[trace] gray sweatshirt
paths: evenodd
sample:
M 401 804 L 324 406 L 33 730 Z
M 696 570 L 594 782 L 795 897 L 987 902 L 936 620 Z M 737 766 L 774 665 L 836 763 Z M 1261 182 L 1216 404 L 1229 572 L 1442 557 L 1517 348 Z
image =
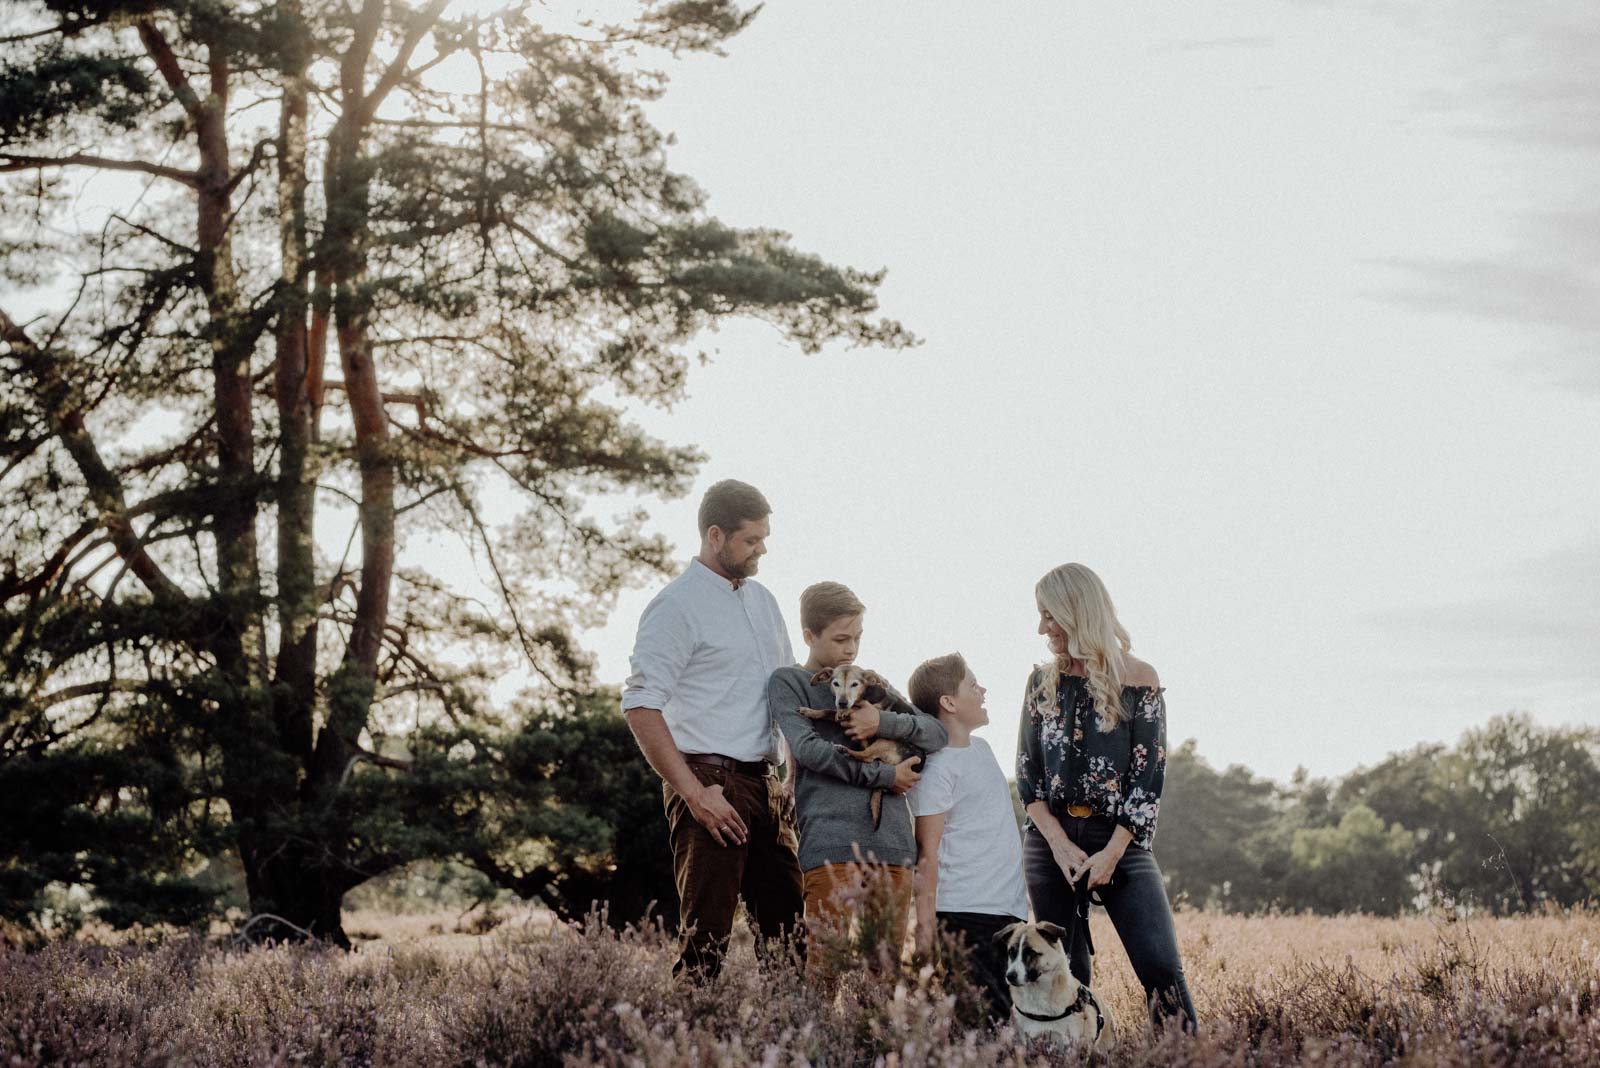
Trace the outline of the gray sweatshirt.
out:
M 768 692 L 770 713 L 788 741 L 796 767 L 796 803 L 799 837 L 799 865 L 804 872 L 825 864 L 865 859 L 905 867 L 915 863 L 916 851 L 913 822 L 906 799 L 887 791 L 883 797 L 881 826 L 874 830 L 869 809 L 870 789 L 877 786 L 889 791 L 894 779 L 894 767 L 881 763 L 863 763 L 836 751 L 837 743 L 857 748 L 835 721 L 810 719 L 797 713 L 798 707 L 832 708 L 833 696 L 828 685 L 810 685 L 811 672 L 800 666 L 778 668 L 769 679 Z M 947 730 L 934 716 L 883 711 L 877 736 L 904 741 L 926 753 L 945 747 L 948 740 Z

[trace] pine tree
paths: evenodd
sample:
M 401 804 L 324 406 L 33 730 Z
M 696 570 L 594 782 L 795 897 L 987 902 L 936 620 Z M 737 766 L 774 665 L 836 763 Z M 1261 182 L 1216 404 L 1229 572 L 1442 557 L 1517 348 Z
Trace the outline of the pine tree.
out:
M 446 2 L 33 2 L 0 4 L 0 150 L 6 285 L 64 284 L 71 302 L 47 315 L 0 306 L 0 915 L 36 918 L 50 886 L 88 887 L 111 922 L 192 921 L 208 909 L 197 860 L 226 844 L 241 860 L 257 934 L 306 932 L 343 943 L 339 906 L 347 890 L 419 857 L 459 857 L 516 890 L 581 910 L 616 842 L 594 798 L 560 817 L 562 773 L 536 753 L 581 755 L 583 745 L 550 746 L 552 728 L 607 730 L 573 627 L 600 619 L 621 587 L 666 567 L 668 549 L 638 511 L 610 524 L 585 515 L 594 494 L 682 494 L 701 460 L 695 448 L 656 441 L 627 420 L 621 402 L 667 404 L 681 396 L 696 335 L 730 316 L 765 319 L 808 353 L 833 340 L 902 347 L 913 340 L 897 323 L 875 318 L 878 274 L 838 268 L 793 248 L 781 232 L 729 228 L 708 215 L 700 188 L 666 166 L 665 141 L 641 109 L 664 88 L 650 55 L 718 50 L 754 16 L 723 0 L 644 1 L 625 23 L 550 28 L 540 4 L 452 16 Z M 426 570 L 397 567 L 398 538 L 454 534 L 493 578 L 492 604 Z M 484 693 L 514 655 L 541 683 L 523 708 L 493 709 Z M 90 221 L 73 201 L 89 176 L 127 196 Z M 508 532 L 492 532 L 484 501 L 519 504 Z M 338 524 L 350 527 L 343 555 L 322 552 Z

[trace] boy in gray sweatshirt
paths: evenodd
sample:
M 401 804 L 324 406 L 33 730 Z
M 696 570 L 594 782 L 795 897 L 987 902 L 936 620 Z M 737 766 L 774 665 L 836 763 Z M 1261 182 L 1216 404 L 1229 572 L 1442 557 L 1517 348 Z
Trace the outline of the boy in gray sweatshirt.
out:
M 906 934 L 917 850 L 912 817 L 904 795 L 920 779 L 919 760 L 894 765 L 861 762 L 838 751 L 839 744 L 855 748 L 876 737 L 902 740 L 926 753 L 944 747 L 948 732 L 936 717 L 864 707 L 843 726 L 831 719 L 813 720 L 798 713 L 799 707 L 832 708 L 834 697 L 827 683 L 811 685 L 810 678 L 822 670 L 854 663 L 862 636 L 864 606 L 848 588 L 834 581 L 809 586 L 801 596 L 802 635 L 810 654 L 804 666 L 780 668 L 769 678 L 769 707 L 792 752 L 796 778 L 795 797 L 807 928 L 814 932 L 824 925 L 848 925 L 850 901 L 862 890 L 870 867 L 880 871 L 893 902 L 894 920 L 889 936 L 891 953 L 897 958 Z M 875 829 L 868 802 L 871 789 L 885 789 L 879 825 Z M 811 953 L 807 971 L 816 981 L 832 982 L 817 953 Z

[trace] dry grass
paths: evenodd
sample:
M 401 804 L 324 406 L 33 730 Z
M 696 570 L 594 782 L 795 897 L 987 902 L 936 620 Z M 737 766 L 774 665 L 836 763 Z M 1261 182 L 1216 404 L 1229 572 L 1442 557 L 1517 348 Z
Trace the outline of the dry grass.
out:
M 1008 1033 L 968 1032 L 966 995 L 931 970 L 878 981 L 860 969 L 846 977 L 836 1003 L 823 1003 L 790 966 L 759 967 L 747 941 L 736 948 L 721 979 L 700 988 L 671 980 L 672 941 L 651 933 L 618 936 L 596 925 L 581 931 L 553 925 L 545 914 L 526 912 L 481 935 L 457 932 L 458 916 L 348 917 L 360 949 L 348 954 L 306 947 L 242 948 L 193 940 L 113 947 L 62 943 L 31 954 L 0 950 L 0 1065 L 57 1063 L 196 1066 L 309 1064 L 458 1065 L 973 1065 L 1081 1062 L 1017 1047 Z M 1097 916 L 1097 987 L 1126 1026 L 1123 1040 L 1104 1062 L 1116 1065 L 1443 1064 L 1592 1065 L 1600 1062 L 1600 913 L 1578 912 L 1516 919 L 1241 917 L 1184 912 L 1178 916 L 1181 945 L 1204 1031 L 1199 1039 L 1149 1033 L 1136 987 L 1113 931 Z
M 1207 1019 L 1223 1010 L 1237 987 L 1271 988 L 1313 969 L 1352 969 L 1378 983 L 1403 983 L 1453 962 L 1458 973 L 1486 978 L 1510 971 L 1567 968 L 1569 975 L 1600 976 L 1600 912 L 1576 912 L 1512 918 L 1461 919 L 1450 913 L 1395 919 L 1358 916 L 1271 915 L 1254 917 L 1187 911 L 1176 914 L 1180 950 L 1198 1014 Z M 1097 949 L 1095 990 L 1108 996 L 1120 1019 L 1137 1019 L 1143 1011 L 1142 994 L 1107 917 L 1097 911 L 1092 928 Z
M 553 913 L 540 907 L 526 906 L 522 908 L 486 911 L 480 907 L 464 912 L 423 912 L 392 914 L 368 910 L 348 910 L 344 918 L 346 931 L 353 943 L 368 950 L 379 947 L 432 950 L 448 956 L 477 953 L 497 939 L 485 939 L 496 932 L 516 931 L 523 938 L 550 936 L 561 923 Z

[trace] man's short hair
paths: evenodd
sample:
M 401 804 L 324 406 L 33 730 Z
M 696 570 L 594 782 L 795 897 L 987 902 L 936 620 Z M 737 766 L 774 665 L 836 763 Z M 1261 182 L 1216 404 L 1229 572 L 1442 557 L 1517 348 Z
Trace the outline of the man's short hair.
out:
M 837 620 L 858 615 L 865 611 L 865 606 L 848 587 L 839 582 L 825 581 L 808 586 L 802 593 L 800 599 L 800 619 L 803 628 L 815 635 L 820 635 L 825 628 Z
M 730 536 L 746 522 L 759 521 L 772 513 L 769 503 L 759 490 L 746 483 L 731 479 L 717 482 L 706 491 L 699 508 L 698 521 L 700 536 L 705 537 L 711 527 L 715 526 Z
M 911 674 L 907 687 L 909 699 L 916 708 L 925 713 L 936 716 L 940 713 L 940 698 L 955 695 L 968 672 L 968 666 L 960 653 L 956 652 L 924 661 Z

